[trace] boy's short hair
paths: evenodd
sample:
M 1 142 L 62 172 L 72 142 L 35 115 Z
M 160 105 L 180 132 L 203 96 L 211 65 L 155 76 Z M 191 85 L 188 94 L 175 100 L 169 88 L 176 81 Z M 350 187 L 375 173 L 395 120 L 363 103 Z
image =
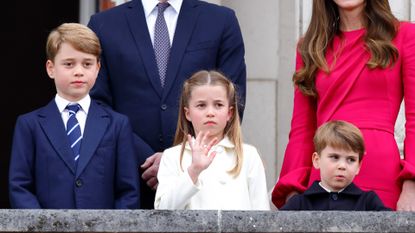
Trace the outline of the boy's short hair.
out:
M 72 46 L 77 50 L 85 53 L 94 55 L 97 57 L 97 61 L 99 61 L 101 53 L 101 46 L 98 38 L 92 30 L 86 26 L 78 23 L 63 23 L 52 31 L 49 35 L 47 41 L 46 45 L 46 49 L 47 59 L 53 61 L 60 48 L 63 43 L 68 43 Z
M 345 121 L 336 120 L 334 121 L 330 121 L 320 126 L 317 131 L 314 137 L 314 142 L 315 150 L 319 155 L 322 150 L 328 146 L 330 146 L 336 149 L 342 149 L 347 151 L 351 151 L 355 152 L 359 154 L 359 162 L 361 161 L 365 152 L 365 148 L 364 141 L 361 131 L 354 125 Z

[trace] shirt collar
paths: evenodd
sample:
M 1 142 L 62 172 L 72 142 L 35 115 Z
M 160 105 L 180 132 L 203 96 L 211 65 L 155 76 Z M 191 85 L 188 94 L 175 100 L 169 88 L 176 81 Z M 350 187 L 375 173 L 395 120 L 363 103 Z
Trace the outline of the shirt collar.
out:
M 332 191 L 328 188 L 323 185 L 322 182 L 319 182 L 319 184 L 322 188 L 328 192 L 328 193 L 332 192 L 334 191 Z M 338 193 L 342 192 L 345 188 L 341 189 L 341 190 L 336 193 Z
M 74 102 L 67 100 L 57 94 L 56 93 L 55 100 L 60 113 L 64 112 L 67 105 Z M 86 95 L 86 96 L 77 102 L 81 107 L 81 108 L 87 115 L 91 103 L 91 99 L 89 95 Z
M 312 195 L 326 193 L 330 193 L 330 190 L 326 189 L 321 185 L 320 186 L 319 181 L 314 181 L 310 188 L 305 191 L 304 194 L 305 195 Z M 347 195 L 360 195 L 364 192 L 352 182 L 342 190 L 339 192 L 337 193 L 341 193 Z
M 156 7 L 159 2 L 159 0 L 142 0 L 145 16 L 147 18 L 155 9 L 156 11 Z M 175 11 L 178 14 L 180 11 L 181 6 L 183 2 L 183 0 L 169 0 L 167 1 L 170 5 Z

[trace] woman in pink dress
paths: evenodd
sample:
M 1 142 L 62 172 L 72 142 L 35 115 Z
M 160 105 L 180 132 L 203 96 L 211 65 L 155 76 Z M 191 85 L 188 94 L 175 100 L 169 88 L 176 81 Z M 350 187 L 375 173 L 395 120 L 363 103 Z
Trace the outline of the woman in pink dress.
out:
M 311 157 L 314 150 L 312 138 L 317 127 L 329 120 L 345 120 L 358 126 L 364 135 L 366 146 L 366 154 L 359 174 L 354 183 L 364 190 L 374 190 L 387 207 L 399 210 L 415 210 L 415 24 L 400 22 L 392 15 L 388 0 L 314 0 L 311 20 L 308 30 L 298 44 L 296 70 L 293 79 L 295 86 L 294 108 L 289 139 L 280 176 L 272 195 L 273 203 L 278 207 L 282 206 L 293 194 L 302 192 L 319 177 L 318 171 L 312 168 Z M 403 98 L 405 103 L 406 115 L 406 134 L 404 152 L 405 157 L 402 161 L 394 136 L 394 126 Z

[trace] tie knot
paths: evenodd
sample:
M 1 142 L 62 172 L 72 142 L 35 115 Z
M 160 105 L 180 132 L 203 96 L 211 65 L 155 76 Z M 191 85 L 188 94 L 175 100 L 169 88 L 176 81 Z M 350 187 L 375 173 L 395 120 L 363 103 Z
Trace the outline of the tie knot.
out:
M 170 4 L 167 2 L 161 2 L 157 4 L 158 10 L 159 13 L 163 13 L 165 10 Z
M 76 114 L 80 109 L 80 105 L 78 104 L 70 104 L 66 106 L 66 110 L 67 108 L 69 112 L 71 114 Z

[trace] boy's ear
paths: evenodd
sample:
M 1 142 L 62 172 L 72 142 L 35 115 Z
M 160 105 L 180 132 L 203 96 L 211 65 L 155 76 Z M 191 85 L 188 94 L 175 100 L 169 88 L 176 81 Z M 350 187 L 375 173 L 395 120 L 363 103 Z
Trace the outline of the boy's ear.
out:
M 48 74 L 48 76 L 52 79 L 54 79 L 54 64 L 51 60 L 47 60 L 46 65 L 46 70 Z
M 315 169 L 319 169 L 320 167 L 320 155 L 316 152 L 315 151 L 312 155 L 312 159 L 313 165 Z
M 359 164 L 358 168 L 355 175 L 358 175 L 359 174 L 362 163 L 362 161 L 360 161 Z
M 363 159 L 363 158 L 362 156 L 362 158 L 359 162 L 358 160 L 359 164 L 359 165 L 355 175 L 358 175 L 359 174 Z M 366 151 L 365 150 L 363 156 L 365 155 L 366 155 Z
M 101 67 L 101 63 L 99 60 L 97 63 L 97 71 L 98 73 Z

